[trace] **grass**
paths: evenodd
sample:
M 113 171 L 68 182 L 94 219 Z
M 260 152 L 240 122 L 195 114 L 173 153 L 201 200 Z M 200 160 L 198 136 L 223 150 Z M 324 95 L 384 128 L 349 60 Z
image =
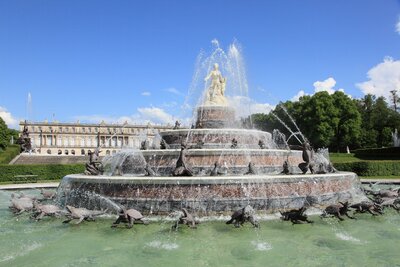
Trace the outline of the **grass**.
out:
M 329 155 L 330 159 L 333 164 L 337 163 L 354 162 L 362 161 L 362 160 L 356 157 L 355 157 L 354 153 L 346 154 L 348 153 L 330 153 Z
M 20 150 L 20 146 L 18 145 L 9 145 L 4 151 L 0 151 L 0 164 L 7 164 L 15 157 L 19 154 Z

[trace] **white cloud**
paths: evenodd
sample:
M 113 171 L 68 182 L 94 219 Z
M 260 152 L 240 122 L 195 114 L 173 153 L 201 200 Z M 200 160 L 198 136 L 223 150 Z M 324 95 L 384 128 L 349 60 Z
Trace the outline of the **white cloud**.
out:
M 14 118 L 12 114 L 5 108 L 0 106 L 0 116 L 5 122 L 9 128 L 19 129 L 19 124 L 18 119 Z
M 151 93 L 147 91 L 145 91 L 140 94 L 143 96 L 151 96 Z
M 259 113 L 263 113 L 268 114 L 271 110 L 275 108 L 276 107 L 272 105 L 267 103 L 259 103 L 252 99 L 248 97 L 240 96 L 232 96 L 234 97 L 227 96 L 228 101 L 230 106 L 231 106 L 235 109 L 236 115 L 236 116 L 241 117 L 246 117 L 252 114 Z
M 177 102 L 173 101 L 169 102 L 166 102 L 162 104 L 162 107 L 169 108 L 173 108 L 177 106 L 178 104 Z
M 396 24 L 396 32 L 400 34 L 400 17 L 399 15 L 398 22 Z
M 390 57 L 385 57 L 383 61 L 372 68 L 367 72 L 368 81 L 356 84 L 357 88 L 358 86 L 364 94 L 373 94 L 377 96 L 382 96 L 389 100 L 390 92 L 392 90 L 398 90 L 400 87 L 400 60 L 394 60 Z
M 292 97 L 290 101 L 295 102 L 299 100 L 300 98 L 301 97 L 307 95 L 303 90 L 300 90 L 296 95 Z
M 330 95 L 334 93 L 336 91 L 340 91 L 344 93 L 344 89 L 343 88 L 337 89 L 334 88 L 336 84 L 336 80 L 332 77 L 330 77 L 323 81 L 317 81 L 313 83 L 315 93 L 323 91 L 327 91 Z
M 123 116 L 117 117 L 98 115 L 87 115 L 75 116 L 73 120 L 78 120 L 83 122 L 92 123 L 99 123 L 103 121 L 107 123 L 111 123 L 122 124 L 126 122 L 130 124 L 149 124 L 147 123 L 156 124 L 169 124 L 167 123 L 173 124 L 176 119 L 170 114 L 160 108 L 154 107 L 148 107 L 146 108 L 138 108 L 136 113 L 132 115 L 128 116 Z
M 160 123 L 164 124 L 168 123 L 172 123 L 175 121 L 173 116 L 164 111 L 163 109 L 155 107 L 150 107 L 152 108 L 138 108 L 138 111 L 141 117 L 145 120 L 147 120 L 156 123 Z
M 336 85 L 336 82 L 334 78 L 330 77 L 329 78 L 323 81 L 317 81 L 313 83 L 315 93 L 318 92 L 322 91 L 326 91 L 330 94 L 332 94 L 336 91 L 332 88 Z
M 172 88 L 168 88 L 164 90 L 166 91 L 173 94 L 178 95 L 182 95 L 182 93 L 175 88 L 171 87 Z

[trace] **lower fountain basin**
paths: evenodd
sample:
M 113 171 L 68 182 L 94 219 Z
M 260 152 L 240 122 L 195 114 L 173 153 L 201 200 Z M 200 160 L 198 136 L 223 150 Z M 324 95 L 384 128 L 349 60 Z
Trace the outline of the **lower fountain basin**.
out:
M 197 175 L 209 175 L 214 166 L 215 161 L 222 167 L 226 167 L 228 175 L 240 175 L 247 172 L 249 162 L 253 163 L 258 173 L 273 174 L 280 173 L 283 169 L 284 160 L 288 160 L 291 172 L 301 172 L 297 165 L 303 161 L 302 156 L 302 151 L 295 150 L 263 149 L 231 149 L 191 149 L 187 151 L 186 157 L 187 163 Z M 175 167 L 176 162 L 179 156 L 180 150 L 149 150 L 141 151 L 146 160 L 155 171 L 163 176 L 169 176 Z M 128 162 L 127 163 L 128 166 L 133 165 Z
M 341 201 L 358 201 L 365 198 L 360 189 L 360 183 L 356 173 L 341 172 L 332 174 L 310 175 L 265 175 L 202 177 L 168 177 L 90 176 L 77 174 L 64 176 L 58 190 L 58 200 L 61 205 L 70 205 L 84 207 L 92 209 L 110 209 L 110 201 L 137 209 L 144 214 L 162 215 L 183 208 L 193 211 L 200 216 L 220 214 L 226 213 L 248 205 L 261 212 L 270 213 L 278 211 L 299 208 L 304 205 L 322 207 Z

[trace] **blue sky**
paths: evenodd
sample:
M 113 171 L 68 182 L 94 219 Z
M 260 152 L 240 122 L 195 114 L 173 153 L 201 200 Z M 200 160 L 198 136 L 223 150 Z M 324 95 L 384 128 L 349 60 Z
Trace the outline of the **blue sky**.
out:
M 354 98 L 359 98 L 368 93 L 386 96 L 390 90 L 400 89 L 400 1 L 341 0 L 329 1 L 173 1 L 87 1 L 12 1 L 0 0 L 0 114 L 11 127 L 15 127 L 18 120 L 26 118 L 38 121 L 46 120 L 98 122 L 103 119 L 112 122 L 127 120 L 138 123 L 149 121 L 157 123 L 171 122 L 184 116 L 181 109 L 192 80 L 196 59 L 202 49 L 209 52 L 212 48 L 211 41 L 216 38 L 222 48 L 226 48 L 235 40 L 240 43 L 245 62 L 249 91 L 249 101 L 257 111 L 266 110 L 280 101 L 286 101 L 303 94 L 312 94 L 318 90 L 343 90 Z M 29 92 L 32 96 L 32 112 L 27 112 L 27 98 Z

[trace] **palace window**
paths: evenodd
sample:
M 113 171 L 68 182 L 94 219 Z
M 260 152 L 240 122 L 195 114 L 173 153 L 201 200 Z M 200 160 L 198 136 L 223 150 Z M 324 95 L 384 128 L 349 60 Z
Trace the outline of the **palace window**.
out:
M 85 147 L 85 139 L 83 138 L 81 138 L 81 147 Z

